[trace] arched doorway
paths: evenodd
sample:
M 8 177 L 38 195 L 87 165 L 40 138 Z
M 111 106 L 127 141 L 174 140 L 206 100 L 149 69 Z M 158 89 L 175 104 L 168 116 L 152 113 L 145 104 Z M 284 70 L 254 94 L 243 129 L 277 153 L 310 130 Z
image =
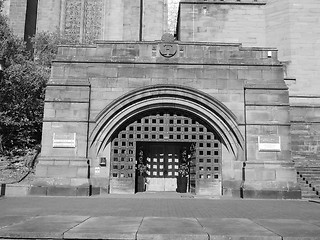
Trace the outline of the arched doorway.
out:
M 237 122 L 235 115 L 221 102 L 209 95 L 195 89 L 176 85 L 156 85 L 135 90 L 124 95 L 112 102 L 97 116 L 95 126 L 90 137 L 90 150 L 93 157 L 106 156 L 110 172 L 109 181 L 110 193 L 133 193 L 137 190 L 135 186 L 136 180 L 137 149 L 141 146 L 146 149 L 149 156 L 144 154 L 144 158 L 154 158 L 155 154 L 162 154 L 157 151 L 149 151 L 156 147 L 161 148 L 166 157 L 163 161 L 169 161 L 169 154 L 179 153 L 182 147 L 190 148 L 191 144 L 195 144 L 196 154 L 198 154 L 195 158 L 197 169 L 191 169 L 190 172 L 195 172 L 194 191 L 200 194 L 213 195 L 220 195 L 224 192 L 239 191 L 242 180 L 240 173 L 244 156 L 244 139 Z M 176 150 L 166 150 L 166 146 L 176 145 Z M 155 174 L 150 171 L 149 178 Z M 215 160 L 212 153 L 219 157 Z M 155 167 L 149 163 L 149 169 Z M 179 160 L 178 168 L 182 165 Z M 204 139 L 210 135 L 210 139 Z M 160 178 L 160 172 L 156 176 Z M 177 174 L 173 170 L 171 174 Z M 162 168 L 169 173 L 168 169 Z M 160 164 L 156 167 L 160 169 Z M 173 168 L 176 166 L 171 164 Z
M 221 195 L 221 139 L 215 131 L 202 120 L 190 113 L 168 108 L 148 111 L 127 121 L 114 135 L 111 142 L 111 183 L 115 181 L 130 182 L 130 179 L 135 181 L 135 192 L 148 191 L 172 191 L 185 192 L 183 184 L 179 184 L 179 179 L 183 177 L 187 177 L 186 188 L 187 192 L 197 193 L 204 191 L 210 192 L 215 195 Z M 116 186 L 111 185 L 111 191 L 115 190 Z

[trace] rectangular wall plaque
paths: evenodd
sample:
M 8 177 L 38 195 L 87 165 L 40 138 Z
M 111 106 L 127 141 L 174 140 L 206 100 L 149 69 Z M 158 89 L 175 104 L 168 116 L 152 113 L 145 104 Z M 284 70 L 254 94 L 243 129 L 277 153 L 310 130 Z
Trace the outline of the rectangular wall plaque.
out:
M 259 152 L 280 152 L 281 150 L 281 137 L 279 136 L 259 136 L 258 138 Z
M 53 133 L 53 148 L 75 148 L 76 146 L 76 133 Z

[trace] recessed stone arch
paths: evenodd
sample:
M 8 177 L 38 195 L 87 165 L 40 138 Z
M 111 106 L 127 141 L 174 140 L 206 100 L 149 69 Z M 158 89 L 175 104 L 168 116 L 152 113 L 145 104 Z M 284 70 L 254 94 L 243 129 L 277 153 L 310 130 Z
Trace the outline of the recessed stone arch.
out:
M 237 160 L 244 150 L 244 139 L 240 131 L 236 117 L 225 105 L 213 97 L 207 94 L 195 89 L 183 86 L 175 85 L 153 85 L 132 91 L 117 99 L 103 109 L 96 117 L 96 124 L 90 136 L 91 148 L 95 151 L 97 155 L 106 147 L 113 133 L 123 124 L 131 118 L 150 110 L 167 108 L 181 110 L 189 112 L 203 120 L 219 134 L 227 150 L 233 153 Z

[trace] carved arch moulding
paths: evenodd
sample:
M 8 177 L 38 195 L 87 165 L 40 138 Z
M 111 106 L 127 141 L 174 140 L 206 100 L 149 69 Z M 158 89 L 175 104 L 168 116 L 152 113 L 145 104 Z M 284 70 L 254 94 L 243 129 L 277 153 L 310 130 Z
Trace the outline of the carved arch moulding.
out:
M 96 124 L 90 136 L 90 147 L 96 149 L 97 154 L 104 149 L 110 140 L 114 132 L 123 124 L 131 118 L 150 110 L 170 108 L 188 112 L 198 117 L 204 121 L 218 133 L 227 149 L 234 154 L 237 159 L 244 148 L 244 139 L 240 131 L 234 114 L 222 103 L 213 97 L 195 89 L 182 86 L 172 85 L 156 85 L 132 91 L 115 100 L 100 112 L 96 119 Z

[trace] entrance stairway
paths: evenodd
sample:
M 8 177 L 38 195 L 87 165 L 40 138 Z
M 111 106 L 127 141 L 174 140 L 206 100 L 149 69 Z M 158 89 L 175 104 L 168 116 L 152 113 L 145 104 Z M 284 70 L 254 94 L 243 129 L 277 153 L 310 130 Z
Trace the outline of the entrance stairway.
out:
M 318 160 L 313 160 L 315 161 L 310 161 L 306 162 L 302 161 L 297 161 L 295 162 L 297 173 L 298 183 L 300 184 L 302 197 L 304 199 L 320 199 L 320 161 Z

